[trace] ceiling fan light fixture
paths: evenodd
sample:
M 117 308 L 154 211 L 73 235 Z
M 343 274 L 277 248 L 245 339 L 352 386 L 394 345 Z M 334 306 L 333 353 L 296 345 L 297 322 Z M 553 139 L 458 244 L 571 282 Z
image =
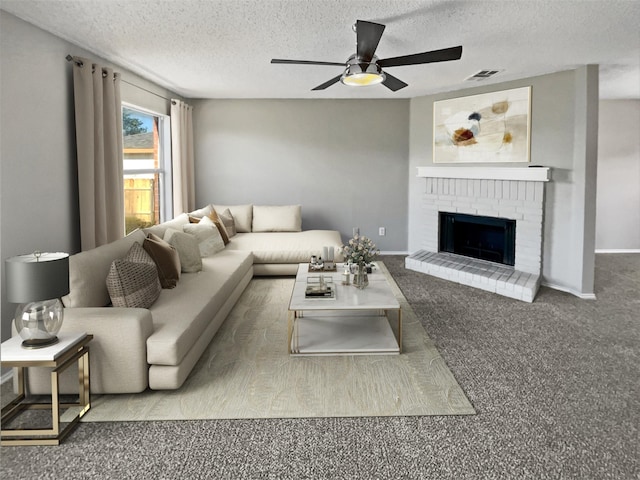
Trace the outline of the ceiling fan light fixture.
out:
M 337 75 L 312 89 L 314 91 L 324 90 L 340 81 L 343 85 L 360 87 L 374 85 L 382 83 L 386 88 L 395 92 L 409 85 L 390 74 L 384 74 L 382 68 L 424 64 L 459 60 L 462 55 L 462 46 L 448 48 L 413 54 L 387 58 L 380 60 L 375 54 L 380 40 L 385 29 L 385 25 L 361 20 L 357 20 L 354 29 L 356 36 L 356 52 L 349 57 L 345 63 L 305 60 L 272 59 L 270 63 L 309 65 L 317 65 L 342 66 L 346 67 L 342 74 Z
M 385 81 L 386 77 L 380 66 L 376 63 L 350 63 L 346 69 L 341 78 L 342 83 L 348 86 L 369 86 L 379 84 Z

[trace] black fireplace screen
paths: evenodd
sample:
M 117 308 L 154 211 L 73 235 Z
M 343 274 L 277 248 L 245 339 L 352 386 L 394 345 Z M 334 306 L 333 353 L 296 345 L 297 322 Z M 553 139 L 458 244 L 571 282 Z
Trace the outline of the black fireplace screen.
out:
M 515 265 L 515 237 L 516 221 L 502 218 L 479 216 L 444 212 L 440 212 L 440 251 L 448 252 L 508 265 Z

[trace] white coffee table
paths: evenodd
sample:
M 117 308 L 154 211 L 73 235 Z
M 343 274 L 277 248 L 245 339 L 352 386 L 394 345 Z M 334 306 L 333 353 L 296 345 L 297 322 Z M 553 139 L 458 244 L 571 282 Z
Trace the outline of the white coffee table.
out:
M 374 269 L 373 273 L 368 275 L 370 285 L 361 291 L 352 285 L 341 285 L 343 265 L 339 264 L 336 272 L 309 272 L 307 263 L 300 263 L 288 310 L 288 350 L 291 355 L 351 355 L 398 354 L 402 352 L 402 315 L 401 308 L 391 288 L 384 275 Z M 335 298 L 306 298 L 305 293 L 308 277 L 323 275 L 332 279 L 335 287 Z M 397 338 L 390 324 L 397 319 Z

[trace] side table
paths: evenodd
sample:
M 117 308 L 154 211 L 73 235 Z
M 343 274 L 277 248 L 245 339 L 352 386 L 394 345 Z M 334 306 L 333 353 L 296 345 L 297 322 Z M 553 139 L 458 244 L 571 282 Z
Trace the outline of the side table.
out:
M 18 376 L 18 397 L 1 410 L 1 445 L 58 445 L 77 425 L 80 419 L 90 408 L 89 343 L 94 336 L 84 333 L 60 333 L 58 344 L 38 349 L 25 349 L 21 347 L 22 337 L 15 336 L 0 345 L 1 367 L 16 367 Z M 26 367 L 52 367 L 51 376 L 51 403 L 27 402 Z M 24 411 L 33 409 L 51 409 L 52 428 L 5 429 L 6 423 Z M 59 392 L 59 375 L 76 362 L 78 366 L 79 394 L 78 403 L 61 403 Z M 76 416 L 61 429 L 61 408 L 79 407 Z

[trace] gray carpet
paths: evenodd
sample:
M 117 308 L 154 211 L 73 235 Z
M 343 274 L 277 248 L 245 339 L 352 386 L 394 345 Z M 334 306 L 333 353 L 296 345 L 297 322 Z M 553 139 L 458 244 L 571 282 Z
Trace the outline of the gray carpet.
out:
M 474 416 L 229 420 L 161 422 L 84 423 L 59 447 L 2 447 L 1 452 L 2 478 L 24 479 L 67 478 L 235 478 L 294 479 L 314 478 L 591 479 L 639 479 L 640 388 L 638 378 L 640 367 L 640 255 L 596 255 L 596 301 L 583 300 L 543 287 L 531 305 L 403 269 L 403 257 L 382 258 L 477 412 Z

